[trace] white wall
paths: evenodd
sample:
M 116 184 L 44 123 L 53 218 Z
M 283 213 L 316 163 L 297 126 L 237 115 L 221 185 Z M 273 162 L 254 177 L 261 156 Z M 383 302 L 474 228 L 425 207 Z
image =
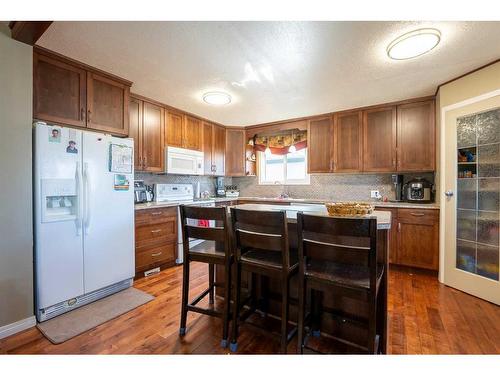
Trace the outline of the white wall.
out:
M 10 38 L 10 32 L 3 22 L 0 26 L 0 335 L 5 326 L 33 316 L 33 255 L 32 214 L 32 135 L 31 131 L 32 115 L 32 47 L 15 41 Z

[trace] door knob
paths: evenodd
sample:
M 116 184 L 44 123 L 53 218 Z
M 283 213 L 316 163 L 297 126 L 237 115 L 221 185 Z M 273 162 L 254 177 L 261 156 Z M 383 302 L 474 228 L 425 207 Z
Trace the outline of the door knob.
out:
M 453 191 L 449 190 L 445 191 L 445 196 L 448 197 L 452 197 L 454 195 Z

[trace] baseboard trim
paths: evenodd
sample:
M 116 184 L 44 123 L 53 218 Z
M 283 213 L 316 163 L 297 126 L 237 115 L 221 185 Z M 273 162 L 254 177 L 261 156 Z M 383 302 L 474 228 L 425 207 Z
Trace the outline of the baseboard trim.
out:
M 7 325 L 0 327 L 0 339 L 7 337 L 27 329 L 35 326 L 36 324 L 36 320 L 35 316 L 32 316 L 27 318 Z

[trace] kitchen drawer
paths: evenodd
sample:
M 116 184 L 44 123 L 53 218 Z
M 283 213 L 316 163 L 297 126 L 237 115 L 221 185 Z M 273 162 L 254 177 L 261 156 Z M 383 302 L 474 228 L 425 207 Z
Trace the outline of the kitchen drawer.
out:
M 136 226 L 135 233 L 136 241 L 136 245 L 144 241 L 156 239 L 163 239 L 173 241 L 177 241 L 177 222 L 176 218 L 168 218 L 168 221 L 162 223 L 149 225 L 140 226 Z
M 137 252 L 135 257 L 136 261 L 136 272 L 138 272 L 156 267 L 165 263 L 170 263 L 175 261 L 176 257 L 176 242 L 172 242 L 164 245 L 153 248 L 145 251 Z
M 161 223 L 171 221 L 173 218 L 176 222 L 178 211 L 178 207 L 174 206 L 174 207 L 155 208 L 149 209 L 135 210 L 135 222 L 136 226 L 140 225 L 144 225 Z
M 439 220 L 439 210 L 429 209 L 403 209 L 399 208 L 398 211 L 398 219 L 402 221 L 414 223 L 418 224 L 423 223 L 421 224 L 428 223 L 433 223 Z

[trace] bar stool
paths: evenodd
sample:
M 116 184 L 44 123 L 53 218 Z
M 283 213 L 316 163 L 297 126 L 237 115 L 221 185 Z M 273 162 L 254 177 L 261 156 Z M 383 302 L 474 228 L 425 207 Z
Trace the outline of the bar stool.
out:
M 297 252 L 290 251 L 286 215 L 286 211 L 279 211 L 273 212 L 231 208 L 231 218 L 235 249 L 235 266 L 234 264 L 236 282 L 235 287 L 235 301 L 233 309 L 233 329 L 230 347 L 231 351 L 237 351 L 237 344 L 239 323 L 244 321 L 255 309 L 255 301 L 252 302 L 252 306 L 248 313 L 240 315 L 241 301 L 241 272 L 245 271 L 255 274 L 281 280 L 282 299 L 281 304 L 281 352 L 286 353 L 288 344 L 296 332 L 296 327 L 288 331 L 290 277 L 298 271 Z
M 233 261 L 230 244 L 226 207 L 197 207 L 181 205 L 180 209 L 183 240 L 183 252 L 184 256 L 183 267 L 182 296 L 181 317 L 179 335 L 184 336 L 186 332 L 186 323 L 188 311 L 219 317 L 223 320 L 223 329 L 221 346 L 225 348 L 227 344 L 229 330 L 231 285 L 231 268 Z M 209 267 L 209 287 L 188 304 L 190 263 L 193 261 L 207 263 Z M 196 306 L 208 293 L 209 297 L 209 304 L 214 305 L 214 292 L 216 286 L 224 286 L 224 301 L 223 310 L 207 309 Z M 210 247 L 197 246 L 189 249 L 189 238 L 200 239 L 223 243 L 224 251 L 217 250 L 216 246 Z M 215 265 L 223 265 L 225 272 L 225 279 L 224 284 L 215 283 Z M 216 220 L 216 227 L 208 227 L 194 226 L 189 223 L 190 219 L 201 220 Z
M 319 326 L 321 319 L 317 295 L 326 291 L 333 293 L 335 297 L 346 297 L 362 301 L 368 304 L 368 317 L 356 317 L 341 311 L 321 309 L 321 311 L 331 313 L 334 319 L 341 324 L 348 322 L 362 328 L 366 333 L 366 340 L 364 344 L 335 337 L 332 338 L 338 347 L 348 352 L 377 353 L 379 338 L 377 334 L 377 299 L 379 287 L 384 271 L 383 264 L 377 264 L 377 228 L 376 219 L 339 218 L 303 214 L 299 211 L 297 219 L 299 269 L 298 351 L 302 354 L 304 348 L 315 350 L 306 344 L 311 334 L 319 337 Z M 310 314 L 311 325 L 308 336 L 304 337 L 307 287 L 311 289 L 311 304 L 312 314 Z

